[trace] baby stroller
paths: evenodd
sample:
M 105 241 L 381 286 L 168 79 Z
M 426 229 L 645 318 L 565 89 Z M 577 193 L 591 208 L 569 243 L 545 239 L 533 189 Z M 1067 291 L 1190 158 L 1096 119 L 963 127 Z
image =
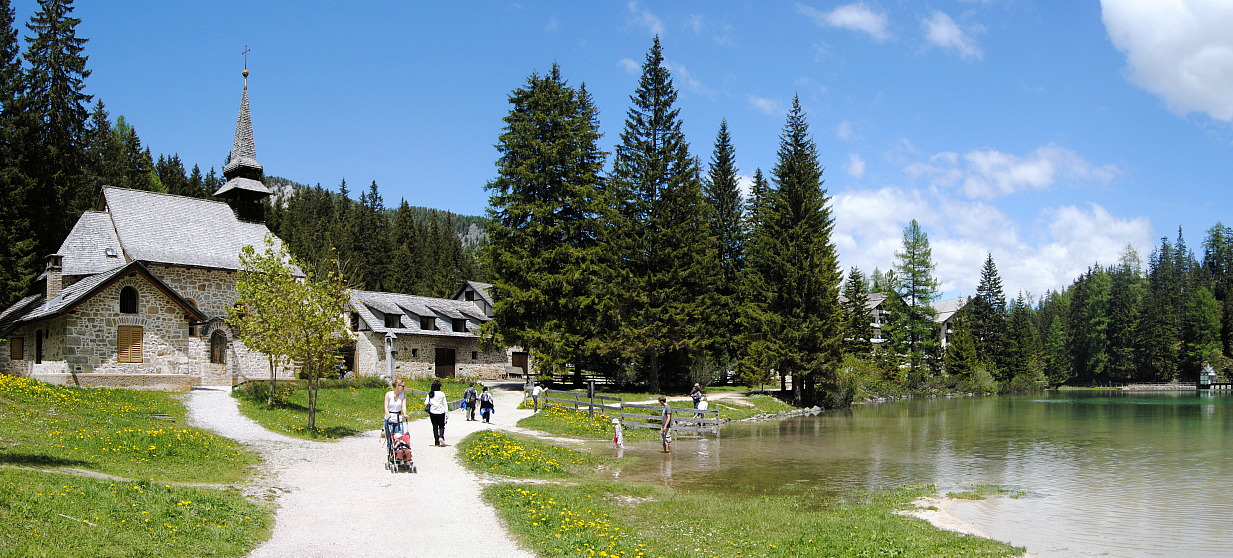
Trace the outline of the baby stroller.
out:
M 383 435 L 387 448 L 387 460 L 385 467 L 393 473 L 404 472 L 416 473 L 417 469 L 413 461 L 409 435 L 404 432 L 391 432 L 390 421 L 383 421 Z M 401 421 L 401 413 L 396 413 L 397 420 Z

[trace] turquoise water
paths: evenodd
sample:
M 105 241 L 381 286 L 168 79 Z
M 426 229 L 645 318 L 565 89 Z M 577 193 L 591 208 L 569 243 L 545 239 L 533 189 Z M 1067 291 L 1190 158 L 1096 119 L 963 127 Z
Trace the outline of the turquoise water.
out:
M 1233 413 L 1233 393 L 1166 392 L 1070 391 L 1023 396 L 924 399 L 859 406 L 851 410 L 758 424 L 739 423 L 726 426 L 718 439 L 678 440 L 672 456 L 651 455 L 640 446 L 626 451 L 646 457 L 615 472 L 622 478 L 658 481 L 678 487 L 749 491 L 778 490 L 797 482 L 837 494 L 916 483 L 934 483 L 943 491 L 961 491 L 977 485 L 995 485 L 1024 492 L 1023 498 L 997 496 L 981 501 L 957 503 L 951 512 L 994 538 L 1024 547 L 1037 556 L 1233 556 Z

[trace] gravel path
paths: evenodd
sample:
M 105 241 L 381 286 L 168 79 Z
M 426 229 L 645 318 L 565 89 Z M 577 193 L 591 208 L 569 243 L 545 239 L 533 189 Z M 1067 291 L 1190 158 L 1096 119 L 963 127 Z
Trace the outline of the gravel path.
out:
M 248 495 L 275 500 L 278 507 L 272 538 L 250 553 L 251 557 L 445 556 L 464 541 L 479 542 L 487 555 L 505 557 L 532 557 L 508 535 L 492 509 L 480 499 L 481 480 L 461 465 L 453 443 L 478 430 L 491 428 L 515 430 L 514 424 L 532 411 L 514 409 L 522 398 L 521 391 L 493 390 L 497 410 L 493 424 L 466 421 L 463 411 L 451 411 L 446 429 L 447 448 L 431 447 L 431 427 L 426 417 L 408 423 L 418 474 L 393 474 L 384 468 L 385 448 L 377 430 L 330 442 L 305 441 L 270 432 L 240 414 L 235 400 L 224 390 L 194 390 L 188 397 L 189 423 L 254 446 L 265 457 L 265 469 L 243 488 Z M 419 408 L 409 397 L 408 407 Z

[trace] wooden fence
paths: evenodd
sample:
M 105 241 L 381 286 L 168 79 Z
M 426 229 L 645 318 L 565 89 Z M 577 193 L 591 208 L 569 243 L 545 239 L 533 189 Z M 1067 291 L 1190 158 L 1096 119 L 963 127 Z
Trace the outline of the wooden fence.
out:
M 592 417 L 598 412 L 607 416 L 619 417 L 624 428 L 660 429 L 662 425 L 662 406 L 658 405 L 625 403 L 622 398 L 597 394 L 592 398 L 583 393 L 548 389 L 540 395 L 541 406 L 546 407 L 550 405 L 579 411 L 586 410 Z M 719 410 L 709 409 L 704 410 L 671 406 L 673 416 L 671 429 L 674 434 L 718 434 L 719 428 L 725 421 L 719 417 Z

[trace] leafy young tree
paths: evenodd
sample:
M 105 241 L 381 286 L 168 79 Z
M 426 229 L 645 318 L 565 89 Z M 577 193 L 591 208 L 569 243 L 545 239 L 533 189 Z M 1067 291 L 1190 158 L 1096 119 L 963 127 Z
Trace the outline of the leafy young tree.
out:
M 816 399 L 815 386 L 821 386 L 825 390 L 835 389 L 836 368 L 841 352 L 841 313 L 838 301 L 840 277 L 837 254 L 832 237 L 834 222 L 827 194 L 822 185 L 822 168 L 798 98 L 795 98 L 782 133 L 773 175 L 776 186 L 761 203 L 748 263 L 757 275 L 759 291 L 750 294 L 761 302 L 756 323 L 766 344 L 765 349 L 782 375 L 793 375 L 793 398 L 797 404 L 812 404 Z
M 930 360 L 935 358 L 940 343 L 933 319 L 936 313 L 930 304 L 936 299 L 937 280 L 931 275 L 935 266 L 932 259 L 928 236 L 914 218 L 905 228 L 903 234 L 903 249 L 895 254 L 898 261 L 895 266 L 897 292 L 904 305 L 903 311 L 895 313 L 892 322 L 892 341 L 899 353 L 905 357 L 909 375 L 913 382 L 922 386 L 926 379 L 926 366 Z
M 585 353 L 596 332 L 594 316 L 598 314 L 595 294 L 600 245 L 598 239 L 607 205 L 600 183 L 605 154 L 597 145 L 601 137 L 595 108 L 585 89 L 574 89 L 563 79 L 559 65 L 554 64 L 546 75 L 532 74 L 526 84 L 514 90 L 509 97 L 511 108 L 498 144 L 498 176 L 485 187 L 489 192 L 489 242 L 485 257 L 495 274 L 492 292 L 495 299 L 494 320 L 485 325 L 484 337 L 508 345 L 519 344 L 533 353 L 542 370 L 559 373 Z
M 690 153 L 675 103 L 677 94 L 656 37 L 643 65 L 639 85 L 630 102 L 608 185 L 617 206 L 605 239 L 614 256 L 609 259 L 612 279 L 608 283 L 616 309 L 615 330 L 609 341 L 624 357 L 642 365 L 651 391 L 659 391 L 664 356 L 676 364 L 667 380 L 685 383 L 690 360 L 709 348 L 705 324 L 715 277 L 716 243 L 709 230 L 710 215 L 702 193 L 699 163 Z
M 247 334 L 260 346 L 267 348 L 281 360 L 298 362 L 302 376 L 306 377 L 309 403 L 307 428 L 315 431 L 318 381 L 336 360 L 338 348 L 349 339 L 343 317 L 347 297 L 340 275 L 332 272 L 317 278 L 310 273 L 302 281 L 295 278 L 297 265 L 283 246 L 268 238 L 263 252 L 258 254 L 252 246 L 245 246 L 240 253 L 241 271 L 236 286 L 238 298 L 235 307 L 229 311 L 229 321 L 236 324 L 242 335 Z
M 735 155 L 726 120 L 721 123 L 716 139 L 708 176 L 703 185 L 703 192 L 712 210 L 711 234 L 717 239 L 718 245 L 717 251 L 719 276 L 714 295 L 711 315 L 713 319 L 711 336 L 715 339 L 715 357 L 725 368 L 739 357 L 738 335 L 731 335 L 734 324 L 742 323 L 739 316 L 741 303 L 740 283 L 745 261 L 744 248 L 747 235 L 744 202 L 740 191 L 735 162 Z

